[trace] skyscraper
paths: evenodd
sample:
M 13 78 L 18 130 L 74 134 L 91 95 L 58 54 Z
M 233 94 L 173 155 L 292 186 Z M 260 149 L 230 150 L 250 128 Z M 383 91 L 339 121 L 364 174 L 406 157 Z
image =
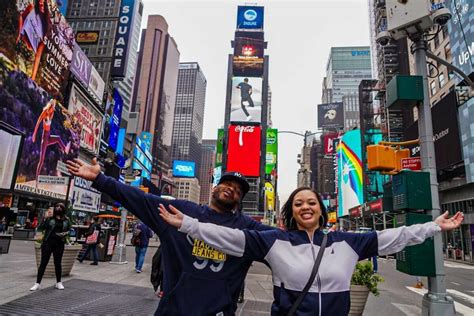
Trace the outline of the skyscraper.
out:
M 153 160 L 152 182 L 161 188 L 161 180 L 171 167 L 171 140 L 174 118 L 174 114 L 180 53 L 174 40 L 168 33 L 168 25 L 165 19 L 159 15 L 149 15 L 147 23 L 147 28 L 143 31 L 140 52 L 141 63 L 140 68 L 140 75 L 136 98 L 137 109 L 140 113 L 138 128 L 138 135 L 142 132 L 150 132 L 153 137 L 151 149 Z
M 207 81 L 198 63 L 195 62 L 179 63 L 179 68 L 174 119 L 171 156 L 173 160 L 179 160 L 194 161 L 196 164 L 196 175 L 200 180 L 201 168 L 201 153 L 204 113 L 205 99 Z
M 208 204 L 210 200 L 211 191 L 212 187 L 212 176 L 215 163 L 217 140 L 203 139 L 202 144 L 202 149 L 200 174 L 199 177 L 201 185 L 200 200 L 200 204 Z

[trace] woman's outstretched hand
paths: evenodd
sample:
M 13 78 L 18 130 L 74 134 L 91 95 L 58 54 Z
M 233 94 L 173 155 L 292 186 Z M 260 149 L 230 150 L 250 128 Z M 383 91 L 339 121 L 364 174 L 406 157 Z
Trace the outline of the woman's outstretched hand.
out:
M 169 205 L 169 208 L 171 212 L 169 212 L 163 204 L 159 204 L 160 215 L 164 221 L 174 227 L 179 229 L 181 226 L 183 222 L 184 217 L 183 213 L 178 210 L 178 209 L 171 205 Z
M 444 231 L 449 231 L 458 228 L 461 224 L 464 219 L 464 215 L 463 213 L 458 211 L 455 215 L 450 218 L 449 219 L 449 214 L 447 210 L 446 212 L 436 218 L 434 222 Z

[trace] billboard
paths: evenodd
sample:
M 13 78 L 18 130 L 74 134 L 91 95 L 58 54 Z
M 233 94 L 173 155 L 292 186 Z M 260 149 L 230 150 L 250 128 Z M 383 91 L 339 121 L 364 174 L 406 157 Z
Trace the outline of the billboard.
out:
M 101 197 L 101 193 L 92 187 L 92 182 L 79 177 L 74 177 L 74 179 L 69 196 L 69 199 L 74 210 L 81 211 L 96 213 L 99 213 Z
M 318 128 L 344 128 L 344 110 L 342 102 L 335 102 L 337 103 L 319 104 L 318 107 Z
M 121 0 L 118 23 L 114 45 L 114 49 L 111 70 L 111 76 L 117 78 L 121 78 L 125 77 L 126 73 L 130 38 L 131 34 L 131 30 L 133 15 L 133 9 L 135 0 Z
M 7 190 L 13 189 L 14 185 L 15 172 L 17 168 L 17 161 L 23 144 L 22 137 L 21 133 L 17 130 L 12 129 L 11 127 L 7 125 L 0 121 L 0 148 L 2 148 L 2 153 L 0 156 L 0 189 Z
M 100 37 L 100 32 L 98 31 L 77 31 L 76 36 L 76 42 L 81 44 L 82 45 L 94 45 L 98 43 L 99 35 Z
M 277 165 L 278 145 L 278 130 L 276 129 L 271 128 L 267 128 L 266 135 L 266 156 L 265 173 L 267 174 L 271 174 L 275 172 L 276 172 Z
M 262 78 L 233 77 L 232 82 L 231 107 L 230 122 L 261 122 L 262 98 L 262 94 L 263 82 Z
M 451 11 L 452 16 L 448 23 L 449 38 L 452 56 L 452 64 L 460 69 L 469 76 L 474 70 L 474 63 L 472 57 L 474 53 L 474 2 L 471 0 L 446 0 L 446 6 Z M 455 79 L 459 83 L 463 79 L 456 74 Z
M 96 67 L 92 67 L 91 70 L 90 78 L 88 86 L 88 89 L 92 94 L 94 96 L 99 100 L 99 104 L 102 104 L 103 96 L 104 98 L 105 87 L 105 83 L 104 81 L 98 72 L 95 68 Z
M 264 40 L 246 37 L 236 37 L 234 40 L 233 72 L 233 76 L 239 76 L 260 77 L 263 75 L 264 55 Z
M 174 160 L 173 163 L 173 176 L 176 177 L 191 177 L 189 178 L 195 177 L 195 162 L 191 161 L 186 161 Z
M 227 171 L 236 171 L 241 173 L 246 176 L 257 177 L 260 175 L 260 155 L 261 133 L 261 126 L 256 126 L 230 125 L 228 132 Z
M 472 128 L 472 124 L 474 121 L 474 98 L 471 98 L 460 107 L 459 108 L 459 114 L 460 131 L 462 143 L 462 150 L 466 173 L 466 183 L 474 183 L 474 129 Z
M 82 93 L 77 85 L 73 84 L 71 90 L 68 110 L 78 121 L 82 127 L 82 131 L 80 137 L 80 143 L 81 147 L 92 153 L 97 154 L 99 150 L 100 142 L 100 134 L 102 130 L 102 116 L 100 112 L 95 109 L 85 95 Z
M 85 54 L 77 43 L 74 44 L 73 56 L 71 64 L 70 70 L 81 84 L 85 87 L 88 88 L 91 76 L 91 72 L 93 67 L 86 54 Z
M 62 200 L 66 198 L 67 187 L 59 170 L 63 170 L 65 160 L 77 157 L 80 145 L 80 138 L 82 128 L 77 118 L 69 113 L 60 103 L 39 86 L 26 74 L 13 68 L 8 70 L 5 62 L 0 60 L 0 98 L 2 102 L 0 114 L 0 120 L 10 125 L 25 134 L 25 138 L 16 179 L 15 190 L 21 191 Z M 48 183 L 44 183 L 41 179 L 47 179 Z
M 123 106 L 123 100 L 119 93 L 117 89 L 113 89 L 113 95 L 114 103 L 112 115 L 109 122 L 110 130 L 108 141 L 109 146 L 114 152 L 117 147 L 118 136 Z
M 72 58 L 74 45 L 74 32 L 61 13 L 56 1 L 48 0 L 41 1 L 29 0 L 3 1 L 0 7 L 0 30 L 0 56 L 15 66 L 30 77 L 54 98 L 63 102 L 66 90 L 70 64 Z
M 224 129 L 220 128 L 218 131 L 216 146 L 216 150 L 215 167 L 219 167 L 222 166 L 222 160 L 223 146 L 225 134 Z
M 349 215 L 349 209 L 359 205 L 363 204 L 363 192 L 362 171 L 361 154 L 362 154 L 360 130 L 356 129 L 345 133 L 338 145 L 337 150 L 337 166 L 338 170 L 337 174 L 338 178 L 338 207 L 337 216 L 340 217 Z
M 263 30 L 264 26 L 264 7 L 260 6 L 238 6 L 237 17 L 237 24 L 236 29 L 259 29 Z
M 332 156 L 335 152 L 334 140 L 338 138 L 338 134 L 336 133 L 328 133 L 323 136 L 324 148 L 324 154 L 327 156 Z

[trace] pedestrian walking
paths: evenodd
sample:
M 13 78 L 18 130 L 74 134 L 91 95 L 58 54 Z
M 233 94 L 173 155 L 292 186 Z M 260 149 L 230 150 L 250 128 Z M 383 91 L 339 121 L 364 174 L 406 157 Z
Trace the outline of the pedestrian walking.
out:
M 147 249 L 149 244 L 149 240 L 153 235 L 153 231 L 149 228 L 142 222 L 139 222 L 133 227 L 132 245 L 135 246 L 135 251 L 136 255 L 135 262 L 135 270 L 137 273 L 141 273 L 144 262 Z
M 212 246 L 232 256 L 267 262 L 272 270 L 274 300 L 271 311 L 272 315 L 315 315 L 317 310 L 319 315 L 348 315 L 350 307 L 350 294 L 349 290 L 351 277 L 357 262 L 378 255 L 385 255 L 401 251 L 406 246 L 418 244 L 439 232 L 453 230 L 461 225 L 464 215 L 460 212 L 448 219 L 448 211 L 432 222 L 361 234 L 340 232 L 336 231 L 326 234 L 322 230 L 327 222 L 327 212 L 319 194 L 311 188 L 303 187 L 295 190 L 283 207 L 282 214 L 288 231 L 260 231 L 231 229 L 210 223 L 202 223 L 182 213 L 172 205 L 168 206 L 172 213 L 169 213 L 164 205 L 160 205 L 160 213 L 164 220 L 192 238 L 202 240 Z
M 260 230 L 276 229 L 264 225 L 244 215 L 240 211 L 241 202 L 250 187 L 244 176 L 236 172 L 230 172 L 223 174 L 217 186 L 213 187 L 210 205 L 201 205 L 185 200 L 172 200 L 161 198 L 152 194 L 148 194 L 137 188 L 123 184 L 116 180 L 101 173 L 96 160 L 90 165 L 77 160 L 67 162 L 68 170 L 74 175 L 93 182 L 92 186 L 102 192 L 106 193 L 121 204 L 155 232 L 159 235 L 162 249 L 163 275 L 163 287 L 164 295 L 160 302 L 156 313 L 160 315 L 233 315 L 237 308 L 237 300 L 244 280 L 251 263 L 247 258 L 239 258 L 228 256 L 199 240 L 191 238 L 170 227 L 160 217 L 158 209 L 160 204 L 171 205 L 183 210 L 185 214 L 200 220 L 234 228 Z
M 93 262 L 89 265 L 98 265 L 98 253 L 97 246 L 99 242 L 100 238 L 101 229 L 101 225 L 98 223 L 96 218 L 92 218 L 91 223 L 89 226 L 88 230 L 85 234 L 86 240 L 85 242 L 87 247 L 83 254 L 77 259 L 81 264 L 82 262 L 92 250 Z
M 36 283 L 30 289 L 32 292 L 40 289 L 40 285 L 47 265 L 52 253 L 54 261 L 56 280 L 55 288 L 63 291 L 64 287 L 61 281 L 62 269 L 61 263 L 67 235 L 68 236 L 71 225 L 70 220 L 65 216 L 66 206 L 62 203 L 56 203 L 53 209 L 49 209 L 45 214 L 45 218 L 39 228 L 40 230 L 44 230 L 44 235 L 41 247 L 41 261 L 38 270 Z
M 2 233 L 6 232 L 7 228 L 7 221 L 5 216 L 4 215 L 0 221 L 0 233 Z

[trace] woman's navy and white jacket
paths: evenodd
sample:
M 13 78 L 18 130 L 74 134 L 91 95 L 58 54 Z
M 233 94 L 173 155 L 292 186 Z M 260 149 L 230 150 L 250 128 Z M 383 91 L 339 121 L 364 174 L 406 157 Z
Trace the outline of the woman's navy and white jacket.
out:
M 272 307 L 272 315 L 286 315 L 295 300 L 306 284 L 309 277 L 324 234 L 321 230 L 317 230 L 312 241 L 305 231 L 285 231 L 277 230 L 263 231 L 243 230 L 233 229 L 199 221 L 185 215 L 180 231 L 188 234 L 192 237 L 203 240 L 211 246 L 221 250 L 233 256 L 246 257 L 251 260 L 268 262 L 272 270 L 274 290 L 274 301 Z M 356 264 L 360 260 L 377 255 L 383 255 L 395 253 L 407 246 L 421 243 L 427 238 L 431 237 L 440 230 L 439 226 L 433 222 L 423 224 L 408 226 L 361 234 L 341 232 L 333 232 L 328 234 L 328 241 L 317 276 L 307 295 L 299 307 L 296 315 L 347 315 L 350 307 L 350 280 Z

